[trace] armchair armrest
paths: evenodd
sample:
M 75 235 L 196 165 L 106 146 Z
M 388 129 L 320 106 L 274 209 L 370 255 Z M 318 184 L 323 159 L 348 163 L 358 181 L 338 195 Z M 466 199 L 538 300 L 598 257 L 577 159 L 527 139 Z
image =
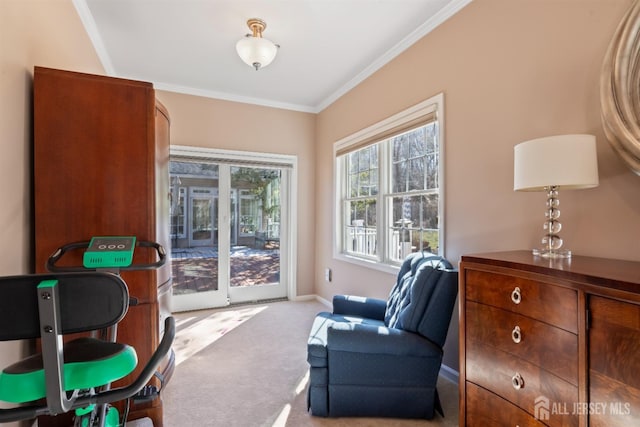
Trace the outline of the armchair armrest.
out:
M 335 295 L 333 298 L 333 313 L 337 314 L 355 316 L 383 321 L 384 319 L 386 308 L 386 301 L 379 299 L 355 296 L 347 295 Z
M 376 354 L 430 358 L 442 358 L 443 351 L 439 346 L 427 339 L 417 334 L 403 330 L 372 325 L 349 323 L 337 323 L 330 326 L 327 331 L 327 350 L 332 351 L 340 351 L 356 353 Z

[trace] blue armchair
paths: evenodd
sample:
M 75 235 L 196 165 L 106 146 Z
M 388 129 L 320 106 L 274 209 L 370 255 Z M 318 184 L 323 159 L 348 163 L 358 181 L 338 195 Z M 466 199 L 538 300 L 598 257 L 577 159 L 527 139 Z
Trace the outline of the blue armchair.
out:
M 432 419 L 436 410 L 444 416 L 437 392 L 436 385 L 443 355 L 443 349 L 458 291 L 458 273 L 446 259 L 428 254 L 414 253 L 403 262 L 394 286 L 387 301 L 377 299 L 338 295 L 333 298 L 333 313 L 321 312 L 315 318 L 308 341 L 308 362 L 310 366 L 310 383 L 308 391 L 308 407 L 313 415 L 337 417 L 342 416 L 363 416 Z

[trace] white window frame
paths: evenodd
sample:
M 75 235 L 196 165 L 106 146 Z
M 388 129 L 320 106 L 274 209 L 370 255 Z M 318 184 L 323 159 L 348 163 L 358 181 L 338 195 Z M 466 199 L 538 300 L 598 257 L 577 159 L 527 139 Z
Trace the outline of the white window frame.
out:
M 377 135 L 384 135 L 391 130 L 412 122 L 431 114 L 435 113 L 438 124 L 438 147 L 439 151 L 438 172 L 439 204 L 438 208 L 439 222 L 439 255 L 445 256 L 444 238 L 445 232 L 444 212 L 445 198 L 444 167 L 445 163 L 444 148 L 445 144 L 444 131 L 444 94 L 440 93 L 426 100 L 392 116 L 342 139 L 334 143 L 333 147 L 334 169 L 334 212 L 333 255 L 336 259 L 395 274 L 399 268 L 399 263 L 387 260 L 386 235 L 388 222 L 385 195 L 390 194 L 389 187 L 390 183 L 388 175 L 389 167 L 388 155 L 380 152 L 378 177 L 379 181 L 377 209 L 377 241 L 383 246 L 379 248 L 375 258 L 346 253 L 343 247 L 345 226 L 344 221 L 346 216 L 343 210 L 343 202 L 345 187 L 346 170 L 340 158 L 340 153 L 357 149 L 367 146 L 366 141 L 375 140 Z
M 255 233 L 261 229 L 261 216 L 257 214 L 260 210 L 259 201 L 248 189 L 238 189 L 238 219 L 239 235 L 243 237 L 251 236 L 255 236 Z M 255 223 L 253 226 L 255 229 L 251 232 L 247 233 L 242 231 L 244 223 L 243 220 L 243 210 L 248 205 L 250 205 L 252 209 L 255 205 L 255 216 L 252 211 L 250 215 Z
M 186 238 L 186 232 L 187 228 L 185 211 L 187 208 L 186 204 L 187 200 L 186 193 L 187 187 L 181 186 L 175 184 L 176 191 L 177 195 L 176 196 L 178 200 L 177 202 L 177 206 L 182 206 L 183 211 L 181 215 L 176 215 L 174 212 L 171 216 L 170 232 L 170 236 L 172 239 L 177 238 Z M 181 225 L 180 223 L 173 224 L 173 217 L 182 217 Z M 182 233 L 173 233 L 175 226 L 175 230 L 182 229 Z

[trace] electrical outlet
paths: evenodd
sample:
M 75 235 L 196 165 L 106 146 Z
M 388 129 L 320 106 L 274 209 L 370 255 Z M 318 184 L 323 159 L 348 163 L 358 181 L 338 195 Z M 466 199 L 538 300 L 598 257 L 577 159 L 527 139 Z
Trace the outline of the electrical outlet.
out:
M 326 268 L 325 271 L 325 281 L 330 282 L 332 281 L 332 270 L 330 268 Z

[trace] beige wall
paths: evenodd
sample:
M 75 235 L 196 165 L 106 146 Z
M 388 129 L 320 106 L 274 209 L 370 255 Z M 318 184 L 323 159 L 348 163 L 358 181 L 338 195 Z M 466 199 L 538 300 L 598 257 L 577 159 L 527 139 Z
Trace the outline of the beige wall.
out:
M 295 155 L 298 161 L 297 206 L 298 225 L 297 230 L 297 295 L 301 296 L 313 294 L 314 248 L 309 238 L 313 236 L 315 223 L 314 194 L 315 162 L 314 155 L 315 121 L 316 116 L 312 114 L 211 99 L 157 90 L 157 97 L 167 108 L 171 117 L 171 144 L 241 151 Z
M 3 198 L 0 213 L 0 275 L 20 274 L 32 271 L 31 224 L 31 181 L 32 113 L 31 108 L 33 67 L 37 65 L 99 74 L 104 72 L 71 1 L 29 0 L 1 0 L 0 5 L 0 117 L 0 194 Z M 21 345 L 10 343 L 0 343 L 0 367 L 15 362 L 23 350 Z
M 629 0 L 476 0 L 353 90 L 318 115 L 316 152 L 317 162 L 317 236 L 330 236 L 332 228 L 332 144 L 337 140 L 440 92 L 445 95 L 445 233 L 446 256 L 456 264 L 464 253 L 531 248 L 538 245 L 543 230 L 545 194 L 541 193 L 514 193 L 513 188 L 513 145 L 528 139 L 566 133 L 591 133 L 597 136 L 600 176 L 600 186 L 595 189 L 562 193 L 560 197 L 565 245 L 577 254 L 636 260 L 640 260 L 640 178 L 630 172 L 616 156 L 605 140 L 599 116 L 599 75 L 604 53 L 615 28 L 630 4 Z M 316 238 L 316 293 L 327 299 L 341 292 L 386 297 L 394 277 L 333 259 L 330 239 Z M 454 319 L 445 351 L 445 364 L 457 368 L 457 314 Z M 332 267 L 334 274 L 333 284 L 326 283 L 322 276 L 324 267 Z
M 31 168 L 29 156 L 32 144 L 32 78 L 34 65 L 100 74 L 104 71 L 87 36 L 71 1 L 23 0 L 2 0 L 0 4 L 0 113 L 2 117 L 0 124 L 0 142 L 2 149 L 0 160 L 0 192 L 3 196 L 3 208 L 0 212 L 0 241 L 4 242 L 0 247 L 0 274 L 22 273 L 29 267 L 30 233 L 30 184 Z

